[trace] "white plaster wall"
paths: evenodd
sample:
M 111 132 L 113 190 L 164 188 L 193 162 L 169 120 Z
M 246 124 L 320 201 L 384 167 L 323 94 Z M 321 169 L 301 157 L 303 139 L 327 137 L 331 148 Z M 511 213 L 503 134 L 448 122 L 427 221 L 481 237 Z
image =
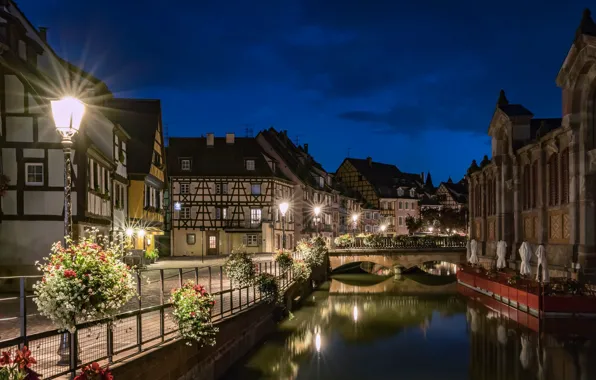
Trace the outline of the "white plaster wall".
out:
M 17 191 L 15 190 L 8 190 L 2 199 L 2 209 L 4 214 L 7 215 L 16 215 L 17 213 Z
M 36 261 L 40 261 L 50 253 L 51 246 L 54 242 L 59 241 L 63 238 L 64 229 L 64 225 L 62 221 L 10 221 L 4 220 L 0 229 L 0 266 L 27 265 L 33 265 Z
M 38 142 L 60 142 L 60 137 L 56 129 L 52 119 L 48 116 L 38 116 Z
M 5 75 L 6 113 L 20 113 L 24 112 L 24 86 L 21 82 L 16 75 Z
M 26 158 L 44 158 L 45 156 L 45 151 L 42 149 L 23 149 L 23 156 Z
M 24 191 L 24 213 L 27 215 L 61 215 L 63 209 L 64 195 L 63 191 Z M 75 212 L 76 198 L 76 194 L 72 194 L 73 213 Z
M 17 169 L 16 154 L 16 150 L 13 148 L 2 148 L 2 165 L 3 173 L 9 177 L 12 185 L 16 184 L 18 171 Z
M 48 149 L 48 186 L 64 186 L 64 152 L 60 149 Z M 78 166 L 73 164 L 73 169 L 72 173 L 73 183 L 77 172 Z M 75 162 L 76 155 L 76 151 L 72 151 L 71 156 L 71 161 Z
M 6 118 L 6 141 L 17 142 L 33 142 L 33 121 L 32 117 L 26 116 L 10 116 Z

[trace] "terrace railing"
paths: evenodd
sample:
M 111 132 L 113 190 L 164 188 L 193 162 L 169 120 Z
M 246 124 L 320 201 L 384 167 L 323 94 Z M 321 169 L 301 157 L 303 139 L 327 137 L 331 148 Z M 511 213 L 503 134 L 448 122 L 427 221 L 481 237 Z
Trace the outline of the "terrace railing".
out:
M 399 239 L 392 237 L 387 237 L 377 236 L 373 238 L 364 238 L 360 237 L 352 238 L 352 240 L 343 244 L 336 245 L 335 250 L 376 249 L 414 249 L 437 248 L 465 248 L 467 241 L 460 237 L 410 237 Z
M 98 362 L 102 365 L 116 363 L 136 355 L 148 349 L 178 338 L 177 327 L 171 316 L 173 306 L 168 302 L 170 291 L 180 286 L 187 280 L 192 280 L 206 287 L 207 291 L 215 297 L 216 303 L 212 311 L 212 322 L 221 321 L 264 301 L 256 284 L 240 287 L 235 286 L 225 274 L 222 266 L 210 266 L 193 268 L 149 270 L 137 272 L 135 280 L 139 297 L 134 298 L 113 318 L 77 324 L 77 331 L 71 335 L 73 344 L 68 345 L 67 365 L 58 365 L 61 358 L 58 352 L 66 333 L 60 331 L 47 319 L 39 314 L 33 301 L 34 296 L 30 290 L 32 284 L 41 279 L 41 276 L 0 277 L 0 285 L 4 282 L 19 282 L 19 293 L 0 296 L 0 351 L 13 350 L 27 345 L 38 362 L 31 367 L 45 379 L 50 379 L 74 373 L 79 368 L 93 362 Z M 268 261 L 256 263 L 259 273 L 265 272 L 275 275 L 278 279 L 281 290 L 285 290 L 293 281 L 292 270 L 282 273 L 276 262 Z

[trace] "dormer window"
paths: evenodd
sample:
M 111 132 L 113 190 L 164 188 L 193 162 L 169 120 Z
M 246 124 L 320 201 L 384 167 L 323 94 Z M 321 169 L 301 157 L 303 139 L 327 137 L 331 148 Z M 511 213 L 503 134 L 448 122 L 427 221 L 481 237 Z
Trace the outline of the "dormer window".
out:
M 402 188 L 398 188 L 397 192 L 400 197 L 404 195 L 404 192 Z
M 411 197 L 415 197 L 416 194 L 415 189 L 411 189 L 410 191 L 410 195 Z
M 180 164 L 180 166 L 181 170 L 186 171 L 190 171 L 191 169 L 191 160 L 189 159 L 181 159 Z
M 322 188 L 324 188 L 325 182 L 324 183 L 324 179 L 321 175 L 321 177 L 319 177 L 319 186 Z
M 255 161 L 253 160 L 246 160 L 245 162 L 245 166 L 246 170 L 253 171 L 255 170 Z

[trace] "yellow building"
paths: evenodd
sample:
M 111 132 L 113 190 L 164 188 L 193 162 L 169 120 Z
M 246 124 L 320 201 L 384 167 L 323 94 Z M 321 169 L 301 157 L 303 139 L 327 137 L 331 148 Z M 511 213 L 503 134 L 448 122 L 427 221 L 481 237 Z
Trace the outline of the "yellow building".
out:
M 128 158 L 127 167 L 129 183 L 128 194 L 128 222 L 126 234 L 130 236 L 134 249 L 145 250 L 155 249 L 155 237 L 164 234 L 164 206 L 163 195 L 166 188 L 165 157 L 163 134 L 161 116 L 161 105 L 159 100 L 137 99 L 114 99 L 109 101 L 108 106 L 119 110 L 119 122 L 131 137 L 127 147 Z

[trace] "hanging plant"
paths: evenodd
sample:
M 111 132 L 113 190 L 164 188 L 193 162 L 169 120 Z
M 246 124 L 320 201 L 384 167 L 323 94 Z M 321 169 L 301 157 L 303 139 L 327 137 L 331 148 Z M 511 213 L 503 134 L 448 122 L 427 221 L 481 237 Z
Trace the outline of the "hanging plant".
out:
M 276 278 L 272 274 L 266 273 L 262 273 L 257 277 L 256 282 L 257 286 L 262 298 L 269 302 L 274 302 L 278 299 L 279 295 L 279 287 Z
M 299 283 L 301 283 L 305 282 L 310 278 L 312 271 L 311 269 L 304 261 L 300 260 L 295 260 L 292 266 L 294 280 Z
M 3 351 L 0 356 L 0 380 L 39 380 L 40 376 L 31 369 L 31 365 L 37 363 L 35 359 L 31 356 L 31 352 L 25 345 L 22 350 L 17 350 L 14 355 L 14 358 L 11 354 L 11 351 Z
M 316 237 L 309 239 L 303 239 L 298 242 L 296 249 L 297 252 L 304 261 L 311 269 L 319 266 L 324 264 L 325 258 L 328 251 L 326 244 L 324 239 L 320 237 Z
M 344 247 L 354 243 L 354 238 L 349 234 L 345 234 L 339 236 L 335 238 L 334 242 L 336 246 L 340 247 Z
M 196 341 L 201 347 L 205 345 L 215 345 L 216 341 L 215 336 L 219 329 L 213 326 L 211 319 L 211 312 L 215 302 L 212 296 L 205 290 L 203 286 L 196 284 L 192 281 L 187 281 L 182 287 L 172 290 L 170 301 L 173 306 L 173 317 L 178 326 L 182 338 L 188 340 L 187 344 L 192 345 L 190 341 Z
M 10 181 L 9 177 L 3 174 L 1 174 L 0 177 L 0 196 L 4 196 L 5 195 L 7 190 L 10 183 Z
M 282 249 L 280 250 L 278 250 L 278 251 L 274 257 L 275 262 L 277 262 L 283 272 L 284 272 L 290 269 L 292 265 L 293 261 L 292 253 L 288 250 Z
M 243 245 L 238 248 L 233 250 L 226 260 L 223 267 L 226 274 L 235 286 L 243 287 L 250 284 L 254 281 L 255 273 L 255 265 L 252 259 L 252 256 L 246 252 L 246 247 Z
M 103 369 L 96 361 L 91 364 L 83 367 L 81 374 L 75 377 L 74 380 L 113 380 L 114 378 L 108 368 Z
M 122 262 L 123 252 L 121 246 L 104 238 L 102 245 L 97 244 L 92 237 L 82 238 L 75 244 L 69 236 L 66 240 L 69 248 L 64 248 L 59 241 L 52 246 L 52 252 L 49 257 L 44 259 L 46 264 L 37 263 L 39 270 L 43 272 L 42 280 L 34 285 L 35 296 L 34 301 L 37 305 L 39 312 L 53 321 L 60 330 L 68 330 L 74 333 L 76 323 L 111 317 L 136 294 L 132 269 Z M 97 233 L 93 230 L 92 235 Z

